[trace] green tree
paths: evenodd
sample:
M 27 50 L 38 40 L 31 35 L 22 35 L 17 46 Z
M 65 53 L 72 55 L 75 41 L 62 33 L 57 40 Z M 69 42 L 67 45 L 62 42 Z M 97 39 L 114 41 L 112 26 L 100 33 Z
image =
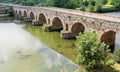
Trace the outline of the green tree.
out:
M 102 5 L 99 4 L 95 6 L 95 8 L 96 12 L 100 12 L 101 14 L 102 10 Z
M 79 0 L 79 6 L 81 6 L 85 5 L 83 0 Z
M 103 6 L 102 0 L 100 0 L 96 2 L 95 8 L 96 12 L 100 12 L 101 14 L 102 10 L 102 6 Z
M 10 15 L 8 16 L 13 16 L 13 10 L 9 9 L 7 9 L 6 12 L 6 14 Z
M 88 6 L 89 4 L 88 0 L 85 0 L 84 3 L 85 6 Z
M 78 1 L 76 0 L 68 0 L 68 2 L 65 2 L 67 3 L 63 6 L 64 8 L 75 9 L 77 6 L 78 8 Z M 62 3 L 63 3 L 63 2 L 62 1 Z
M 77 62 L 80 66 L 81 65 L 85 66 L 86 69 L 93 69 L 101 67 L 107 64 L 108 58 L 109 60 L 108 54 L 110 50 L 109 50 L 107 45 L 105 43 L 101 43 L 98 39 L 98 37 L 95 33 L 89 32 L 83 32 L 85 33 L 80 33 L 78 37 L 77 35 L 77 40 L 75 44 L 76 44 L 77 50 L 77 54 L 78 52 L 77 57 Z
M 85 11 L 85 6 L 81 6 L 80 9 L 81 11 Z
M 107 2 L 107 0 L 101 0 L 102 2 L 102 4 L 106 4 Z
M 78 5 L 78 1 L 76 0 L 77 1 L 71 0 L 47 0 L 46 3 L 47 7 L 48 6 L 60 7 L 65 8 L 69 8 L 73 9 L 77 7 Z
M 95 2 L 96 4 L 95 0 L 89 0 L 89 5 L 95 6 Z
M 114 5 L 119 11 L 120 9 L 120 0 L 111 0 L 112 5 Z

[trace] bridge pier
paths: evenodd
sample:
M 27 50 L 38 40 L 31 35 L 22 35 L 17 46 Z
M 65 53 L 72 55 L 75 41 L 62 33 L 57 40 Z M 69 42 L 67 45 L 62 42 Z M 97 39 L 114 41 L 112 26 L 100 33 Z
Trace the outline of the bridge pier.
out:
M 18 14 L 14 14 L 14 17 L 17 18 L 18 18 L 19 15 Z
M 33 20 L 32 23 L 32 25 L 37 26 L 39 26 L 43 24 L 38 20 Z
M 69 31 L 66 31 L 62 30 L 60 34 L 60 37 L 64 39 L 69 39 L 73 38 L 72 35 L 73 34 Z
M 18 15 L 17 18 L 17 19 L 22 20 L 23 20 L 24 17 L 22 15 Z
M 51 32 L 52 30 L 51 26 L 52 28 L 52 26 L 48 24 L 44 24 L 46 25 L 43 25 L 43 31 L 47 32 Z
M 32 19 L 30 18 L 25 17 L 22 19 L 26 22 L 32 22 Z
M 78 34 L 77 33 L 73 33 L 69 31 L 66 31 L 62 30 L 60 34 L 60 37 L 64 39 L 75 39 L 77 35 L 78 37 Z
M 43 30 L 47 32 L 56 31 L 61 31 L 63 29 L 59 26 L 54 26 L 49 24 L 45 24 L 43 27 Z

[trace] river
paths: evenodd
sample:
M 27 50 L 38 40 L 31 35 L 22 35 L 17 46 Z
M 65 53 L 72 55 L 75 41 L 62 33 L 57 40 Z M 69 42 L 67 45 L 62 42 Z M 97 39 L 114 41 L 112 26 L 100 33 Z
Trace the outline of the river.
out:
M 45 32 L 42 30 L 42 26 L 32 26 L 32 24 L 14 20 L 13 18 L 5 17 L 1 17 L 0 20 L 0 72 L 73 72 L 77 69 L 77 65 L 71 61 L 74 61 L 75 63 L 76 58 L 76 54 L 74 42 L 76 41 L 74 40 L 65 40 L 60 38 L 60 33 L 58 32 Z M 115 48 L 120 48 L 120 35 L 118 32 L 116 35 Z M 107 13 L 107 15 L 119 16 L 120 14 L 119 12 L 115 13 Z
M 15 23 L 17 22 L 9 18 L 4 18 L 0 19 L 0 72 L 74 72 L 77 68 L 78 66 L 70 60 L 65 57 L 54 50 L 50 47 L 57 47 L 58 49 L 62 48 L 66 48 L 67 51 L 68 46 L 72 51 L 72 47 L 75 45 L 71 46 L 74 41 L 75 40 L 69 41 L 70 40 L 66 40 L 60 39 L 62 38 L 57 39 L 59 36 L 59 32 L 51 32 L 54 34 L 47 33 L 42 31 L 42 29 L 41 27 L 37 27 L 33 28 L 33 26 L 29 25 L 30 23 L 26 24 L 28 23 L 25 24 L 21 22 Z M 34 35 L 34 33 L 36 33 L 39 35 Z M 62 53 L 62 52 L 63 51 L 59 52 Z M 41 28 L 41 31 L 38 30 L 40 30 Z M 52 45 L 49 45 L 50 44 Z

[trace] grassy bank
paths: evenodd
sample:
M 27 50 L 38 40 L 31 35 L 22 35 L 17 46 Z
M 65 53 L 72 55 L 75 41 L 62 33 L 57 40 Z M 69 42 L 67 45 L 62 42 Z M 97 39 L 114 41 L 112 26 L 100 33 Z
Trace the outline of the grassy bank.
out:
M 8 17 L 10 15 L 8 14 L 0 14 L 0 17 Z

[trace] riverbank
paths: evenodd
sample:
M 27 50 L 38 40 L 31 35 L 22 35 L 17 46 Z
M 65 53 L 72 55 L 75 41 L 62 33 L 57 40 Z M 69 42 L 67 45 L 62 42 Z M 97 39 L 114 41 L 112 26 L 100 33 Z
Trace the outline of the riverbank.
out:
M 0 17 L 8 17 L 10 15 L 8 14 L 0 14 Z
M 0 22 L 9 22 L 14 21 L 15 18 L 11 16 L 11 17 L 7 14 L 0 14 Z

